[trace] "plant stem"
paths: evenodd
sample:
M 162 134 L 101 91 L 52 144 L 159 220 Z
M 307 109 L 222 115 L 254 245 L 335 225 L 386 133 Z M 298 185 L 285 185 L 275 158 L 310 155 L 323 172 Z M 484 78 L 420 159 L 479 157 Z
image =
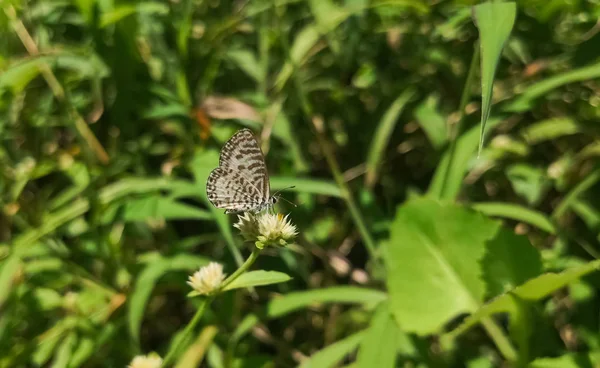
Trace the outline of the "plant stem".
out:
M 496 346 L 505 359 L 510 362 L 515 362 L 517 359 L 517 354 L 515 350 L 510 341 L 501 328 L 497 325 L 493 319 L 488 317 L 489 318 L 483 318 L 481 323 L 486 331 L 490 337 L 494 342 Z
M 222 290 L 241 275 L 249 269 L 249 268 L 255 261 L 258 257 L 260 253 L 260 249 L 255 247 L 251 254 L 241 266 L 231 275 L 222 283 L 220 289 Z
M 162 366 L 168 367 L 172 360 L 174 359 L 181 348 L 182 344 L 189 338 L 189 336 L 200 320 L 208 304 L 212 301 L 213 297 L 207 297 L 202 303 L 196 312 L 194 316 L 190 322 L 189 322 L 181 336 L 181 337 L 169 351 L 166 356 L 163 362 Z
M 324 133 L 323 120 L 319 117 L 313 116 L 313 110 L 298 74 L 300 69 L 296 64 L 291 55 L 290 47 L 286 37 L 280 37 L 281 43 L 286 53 L 287 59 L 293 69 L 292 76 L 296 91 L 298 95 L 302 111 L 305 116 L 312 124 L 317 141 L 325 157 L 336 183 L 340 189 L 343 198 L 350 211 L 351 216 L 363 240 L 372 260 L 376 263 L 378 258 L 376 252 L 375 243 L 366 226 L 365 222 L 348 186 L 344 179 L 335 155 L 329 144 Z M 280 8 L 276 7 L 278 18 L 279 27 L 283 35 L 287 34 L 281 26 L 281 19 Z
M 445 194 L 447 186 L 447 183 L 452 167 L 456 150 L 456 142 L 462 132 L 465 113 L 464 111 L 471 95 L 472 85 L 475 75 L 475 71 L 477 67 L 477 62 L 479 59 L 480 48 L 478 42 L 475 45 L 473 54 L 467 77 L 463 89 L 460 101 L 459 110 L 459 118 L 451 134 L 451 141 L 449 151 L 449 157 L 446 165 L 444 169 L 443 182 L 440 194 L 439 192 L 440 199 L 445 198 Z
M 47 63 L 41 61 L 39 64 L 39 70 L 54 95 L 58 101 L 68 103 L 68 109 L 73 116 L 75 128 L 89 147 L 92 149 L 96 156 L 103 164 L 107 164 L 110 160 L 108 154 L 96 137 L 84 119 L 69 102 L 66 97 L 65 91 Z M 17 16 L 15 8 L 9 4 L 4 7 L 4 12 L 10 21 L 15 32 L 30 55 L 36 56 L 40 55 L 39 49 L 23 23 Z

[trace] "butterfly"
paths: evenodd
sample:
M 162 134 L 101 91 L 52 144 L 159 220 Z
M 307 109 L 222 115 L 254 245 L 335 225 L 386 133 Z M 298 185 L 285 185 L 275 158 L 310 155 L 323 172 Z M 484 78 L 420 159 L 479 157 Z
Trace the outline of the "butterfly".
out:
M 217 208 L 226 209 L 225 214 L 251 211 L 256 212 L 272 207 L 277 201 L 278 197 L 270 194 L 270 184 L 269 177 L 263 154 L 256 139 L 250 129 L 241 129 L 228 140 L 223 147 L 220 154 L 219 167 L 213 170 L 208 177 L 206 188 L 209 201 Z

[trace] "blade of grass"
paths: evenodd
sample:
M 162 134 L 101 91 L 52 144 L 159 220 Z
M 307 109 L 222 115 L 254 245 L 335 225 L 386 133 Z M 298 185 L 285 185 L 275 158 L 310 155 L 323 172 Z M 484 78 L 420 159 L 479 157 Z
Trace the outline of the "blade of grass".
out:
M 286 53 L 288 61 L 293 68 L 292 74 L 296 92 L 298 95 L 303 114 L 312 124 L 309 124 L 312 128 L 318 143 L 325 157 L 334 178 L 349 209 L 354 222 L 357 227 L 372 260 L 379 265 L 378 258 L 374 241 L 366 226 L 365 222 L 359 209 L 344 178 L 338 162 L 324 133 L 323 120 L 319 117 L 313 115 L 313 110 L 298 74 L 300 69 L 296 63 L 297 60 L 292 56 L 286 37 L 279 37 L 282 46 Z M 282 10 L 279 6 L 277 9 L 278 17 L 278 23 L 282 35 L 287 33 L 282 28 Z
M 366 187 L 371 189 L 377 180 L 379 168 L 383 160 L 382 156 L 393 132 L 399 117 L 406 105 L 416 92 L 414 88 L 408 88 L 394 101 L 386 111 L 377 126 L 366 161 L 366 172 L 365 183 Z
M 580 182 L 569 192 L 552 213 L 552 218 L 557 219 L 561 218 L 566 212 L 575 202 L 581 194 L 587 190 L 597 182 L 600 178 L 600 169 L 596 169 L 591 173 L 586 176 L 585 179 Z
M 552 222 L 543 213 L 529 209 L 525 207 L 509 203 L 493 202 L 488 202 L 484 203 L 476 203 L 471 206 L 475 209 L 482 212 L 489 216 L 496 216 L 511 219 L 528 223 L 538 228 L 551 234 L 556 234 L 557 232 L 556 228 Z
M 473 7 L 473 17 L 480 34 L 481 64 L 481 75 L 482 109 L 481 124 L 478 153 L 480 153 L 483 146 L 484 136 L 486 124 L 490 114 L 492 101 L 493 85 L 495 74 L 502 51 L 511 33 L 516 17 L 516 4 L 513 2 L 487 2 Z
M 87 123 L 69 102 L 69 110 L 73 117 L 76 130 L 102 163 L 107 164 L 110 159 L 106 151 L 89 127 Z M 16 11 L 13 6 L 9 4 L 4 6 L 4 12 L 10 20 L 13 28 L 15 32 L 30 55 L 39 55 L 39 49 L 22 22 L 17 16 Z M 39 65 L 40 71 L 57 100 L 64 102 L 68 102 L 64 90 L 62 86 L 50 68 L 46 63 L 40 62 Z

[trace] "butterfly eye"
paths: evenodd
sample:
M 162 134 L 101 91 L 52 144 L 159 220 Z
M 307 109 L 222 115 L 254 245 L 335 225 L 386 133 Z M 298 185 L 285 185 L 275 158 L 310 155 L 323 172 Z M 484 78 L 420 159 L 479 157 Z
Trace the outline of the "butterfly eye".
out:
M 277 197 L 272 197 L 272 202 L 273 204 L 277 203 L 278 199 Z

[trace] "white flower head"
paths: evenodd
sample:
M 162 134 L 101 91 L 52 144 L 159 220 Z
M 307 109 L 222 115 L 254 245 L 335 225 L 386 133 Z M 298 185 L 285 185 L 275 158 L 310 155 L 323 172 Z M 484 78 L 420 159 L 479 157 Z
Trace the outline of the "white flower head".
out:
M 238 214 L 238 222 L 233 226 L 239 229 L 245 240 L 249 241 L 253 241 L 257 248 L 262 249 L 266 246 L 286 246 L 298 233 L 295 225 L 290 222 L 287 215 L 266 213 L 256 215 L 248 212 L 241 216 Z
M 223 266 L 220 264 L 215 262 L 211 262 L 206 266 L 202 267 L 196 272 L 190 276 L 187 282 L 194 290 L 197 294 L 204 295 L 210 294 L 218 290 L 226 275 L 223 272 Z
M 157 353 L 151 353 L 147 355 L 141 355 L 135 356 L 128 366 L 128 368 L 160 368 L 163 362 L 161 358 Z

